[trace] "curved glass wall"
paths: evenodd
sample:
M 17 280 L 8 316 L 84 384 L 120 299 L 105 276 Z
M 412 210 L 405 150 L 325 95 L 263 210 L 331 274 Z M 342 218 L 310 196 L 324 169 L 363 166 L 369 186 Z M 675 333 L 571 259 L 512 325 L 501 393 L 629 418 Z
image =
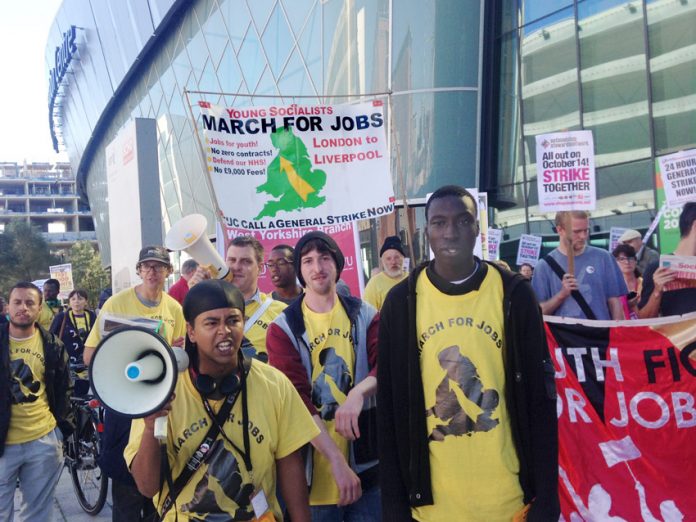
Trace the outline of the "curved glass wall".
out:
M 338 103 L 392 91 L 393 130 L 389 133 L 396 197 L 418 200 L 447 182 L 476 187 L 478 176 L 480 33 L 483 1 L 479 0 L 442 0 L 434 3 L 405 0 L 202 0 L 184 2 L 148 0 L 150 12 L 137 21 L 127 9 L 128 1 L 66 0 L 57 20 L 72 24 L 77 7 L 95 9 L 94 19 L 83 23 L 112 44 L 83 43 L 84 55 L 103 52 L 107 66 L 103 72 L 113 86 L 99 89 L 115 96 L 110 108 L 102 98 L 88 110 L 89 98 L 97 98 L 79 81 L 65 89 L 73 97 L 63 103 L 63 138 L 85 181 L 84 187 L 92 206 L 104 258 L 108 259 L 108 215 L 104 148 L 130 118 L 145 117 L 157 120 L 163 224 L 165 230 L 182 216 L 196 211 L 207 215 L 212 226 L 213 206 L 206 185 L 195 132 L 184 91 L 206 91 L 225 94 L 192 94 L 192 102 L 202 98 L 216 104 L 243 106 L 304 101 Z M 177 14 L 162 32 L 156 29 L 171 8 Z M 143 27 L 151 27 L 156 34 L 154 42 L 142 42 Z M 123 31 L 137 31 L 132 41 L 121 42 Z M 96 122 L 106 108 L 110 110 L 99 130 Z M 94 154 L 81 157 L 91 139 Z M 90 113 L 87 123 L 79 115 Z M 125 80 L 128 89 L 117 90 Z

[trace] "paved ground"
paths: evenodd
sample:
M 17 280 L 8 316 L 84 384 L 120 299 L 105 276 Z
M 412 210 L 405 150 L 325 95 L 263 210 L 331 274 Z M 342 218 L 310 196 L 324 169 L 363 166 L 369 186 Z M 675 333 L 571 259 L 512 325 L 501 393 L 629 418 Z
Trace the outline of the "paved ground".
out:
M 108 494 L 106 503 L 102 511 L 97 516 L 91 516 L 84 512 L 77 501 L 76 496 L 74 492 L 71 478 L 67 468 L 64 468 L 55 493 L 55 516 L 54 520 L 57 522 L 102 522 L 111 521 L 112 512 L 111 509 L 111 493 Z M 15 521 L 22 522 L 19 514 L 21 503 L 21 495 L 18 489 L 15 495 Z

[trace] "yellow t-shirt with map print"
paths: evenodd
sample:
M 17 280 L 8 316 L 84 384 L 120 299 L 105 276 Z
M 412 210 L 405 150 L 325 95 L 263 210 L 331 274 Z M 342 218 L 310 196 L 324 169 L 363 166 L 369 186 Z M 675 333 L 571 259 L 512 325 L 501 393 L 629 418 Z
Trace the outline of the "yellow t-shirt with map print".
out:
M 250 303 L 245 305 L 245 322 L 254 315 L 259 308 L 266 300 L 271 299 L 271 303 L 261 315 L 254 322 L 245 333 L 245 337 L 252 343 L 257 353 L 267 353 L 266 346 L 266 337 L 269 326 L 275 318 L 283 312 L 287 305 L 281 301 L 273 300 L 269 295 L 259 292 L 259 296 L 260 302 L 255 300 Z
M 347 460 L 349 451 L 348 441 L 335 431 L 335 411 L 345 400 L 347 394 L 353 386 L 355 355 L 351 339 L 350 324 L 348 316 L 337 298 L 333 309 L 326 313 L 318 313 L 309 309 L 304 300 L 301 305 L 310 346 L 312 369 L 312 400 L 332 439 Z M 339 491 L 332 474 L 329 461 L 318 451 L 313 452 L 313 472 L 310 499 L 310 505 L 329 505 L 336 504 L 340 498 Z
M 200 466 L 176 499 L 179 521 L 211 519 L 210 514 L 229 514 L 223 520 L 252 520 L 253 512 L 248 496 L 255 488 L 262 487 L 276 520 L 281 521 L 282 517 L 276 496 L 276 460 L 286 457 L 311 441 L 320 432 L 295 388 L 284 374 L 271 366 L 253 360 L 248 375 L 246 394 L 248 402 L 250 451 L 253 470 L 253 488 L 241 454 L 220 434 L 209 450 L 211 454 L 208 461 Z M 198 391 L 194 388 L 189 372 L 184 372 L 178 380 L 175 391 L 176 395 L 169 415 L 167 447 L 172 476 L 178 477 L 207 434 L 212 422 L 208 416 Z M 239 395 L 232 409 L 229 419 L 223 426 L 226 435 L 239 449 L 244 450 L 242 426 L 242 401 Z M 129 468 L 140 446 L 144 424 L 143 419 L 135 419 L 132 424 L 130 438 L 123 454 Z M 177 519 L 173 505 L 163 520 L 172 521 Z M 156 506 L 165 498 L 168 488 L 166 481 L 163 487 L 163 496 L 154 498 Z M 213 411 L 217 413 L 224 401 L 210 401 Z
M 416 321 L 429 441 L 431 480 L 434 504 L 411 509 L 413 517 L 422 522 L 436 522 L 454 520 L 465 522 L 477 521 L 484 522 L 510 521 L 523 506 L 523 494 L 518 480 L 519 463 L 514 446 L 504 397 L 505 379 L 503 360 L 503 287 L 501 278 L 497 271 L 489 269 L 479 289 L 460 295 L 447 295 L 437 290 L 424 270 L 419 276 L 416 287 L 417 299 L 417 316 Z
M 50 411 L 44 383 L 45 363 L 42 341 L 38 329 L 31 337 L 19 340 L 11 337 L 9 343 L 10 367 L 10 389 L 12 405 L 9 429 L 6 440 L 6 444 L 19 444 L 39 439 L 53 430 L 56 426 L 55 418 Z
M 96 347 L 101 339 L 100 325 L 102 316 L 107 313 L 124 316 L 139 317 L 161 320 L 162 324 L 159 333 L 170 344 L 177 338 L 185 335 L 186 329 L 183 313 L 181 306 L 177 301 L 164 292 L 159 304 L 154 307 L 145 306 L 138 298 L 133 287 L 121 291 L 114 295 L 106 301 L 100 311 L 99 316 L 86 341 L 84 346 Z

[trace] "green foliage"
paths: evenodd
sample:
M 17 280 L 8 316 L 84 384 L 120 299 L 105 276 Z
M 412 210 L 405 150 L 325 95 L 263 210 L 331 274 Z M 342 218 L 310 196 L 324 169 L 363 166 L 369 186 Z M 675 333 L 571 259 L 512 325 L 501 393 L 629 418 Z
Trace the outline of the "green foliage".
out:
M 50 252 L 48 244 L 38 229 L 22 221 L 14 221 L 7 224 L 4 231 L 0 236 L 0 296 L 8 297 L 9 289 L 19 281 L 30 281 L 49 277 L 49 266 L 57 263 L 56 259 Z
M 110 286 L 111 282 L 107 271 L 102 267 L 99 255 L 90 243 L 85 241 L 75 242 L 69 253 L 69 261 L 72 265 L 72 274 L 74 287 L 86 290 L 89 296 L 89 307 L 94 309 L 98 301 L 99 294 L 103 288 Z

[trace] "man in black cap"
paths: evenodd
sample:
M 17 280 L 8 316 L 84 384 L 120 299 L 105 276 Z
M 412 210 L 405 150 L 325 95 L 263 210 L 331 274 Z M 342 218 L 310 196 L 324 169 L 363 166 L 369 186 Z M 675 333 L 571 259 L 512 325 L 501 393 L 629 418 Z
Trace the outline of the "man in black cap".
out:
M 403 270 L 405 254 L 401 239 L 397 236 L 389 236 L 385 240 L 380 250 L 380 258 L 382 266 L 382 272 L 372 277 L 365 288 L 364 300 L 371 304 L 378 310 L 380 310 L 387 294 L 394 286 L 407 277 L 408 274 Z
M 319 431 L 290 381 L 279 370 L 244 356 L 240 348 L 243 341 L 245 302 L 242 293 L 230 282 L 206 279 L 189 290 L 183 304 L 187 332 L 186 349 L 190 360 L 189 369 L 178 379 L 173 400 L 159 412 L 133 422 L 130 439 L 124 454 L 140 491 L 154 499 L 162 520 L 175 520 L 178 516 L 194 520 L 212 519 L 239 520 L 269 520 L 282 518 L 276 495 L 276 478 L 292 521 L 309 521 L 307 489 L 300 449 L 318 435 Z M 167 463 L 171 480 L 163 480 L 160 443 L 154 436 L 154 420 L 168 414 Z
M 312 442 L 313 448 L 307 459 L 308 475 L 311 479 L 310 500 L 313 520 L 340 521 L 362 516 L 361 520 L 379 520 L 381 516 L 378 486 L 375 423 L 377 312 L 373 307 L 357 298 L 337 294 L 336 285 L 344 265 L 344 256 L 333 239 L 323 232 L 314 231 L 304 235 L 296 244 L 294 264 L 300 281 L 306 292 L 287 307 L 272 323 L 267 334 L 267 347 L 270 364 L 282 370 L 294 384 L 321 432 Z
M 116 318 L 120 316 L 153 319 L 162 323 L 158 331 L 170 345 L 182 344 L 185 333 L 185 322 L 180 303 L 163 291 L 168 276 L 172 271 L 168 251 L 162 246 L 147 246 L 141 249 L 136 267 L 137 273 L 143 281 L 134 287 L 122 290 L 108 299 L 100 311 L 99 316 L 86 341 L 83 356 L 85 364 L 89 364 L 104 332 L 101 331 L 102 319 L 106 315 Z M 107 413 L 100 460 L 100 466 L 112 479 L 113 521 L 127 521 L 150 520 L 154 514 L 154 509 L 149 500 L 139 493 L 127 469 L 123 456 L 130 429 L 130 419 L 111 413 Z

